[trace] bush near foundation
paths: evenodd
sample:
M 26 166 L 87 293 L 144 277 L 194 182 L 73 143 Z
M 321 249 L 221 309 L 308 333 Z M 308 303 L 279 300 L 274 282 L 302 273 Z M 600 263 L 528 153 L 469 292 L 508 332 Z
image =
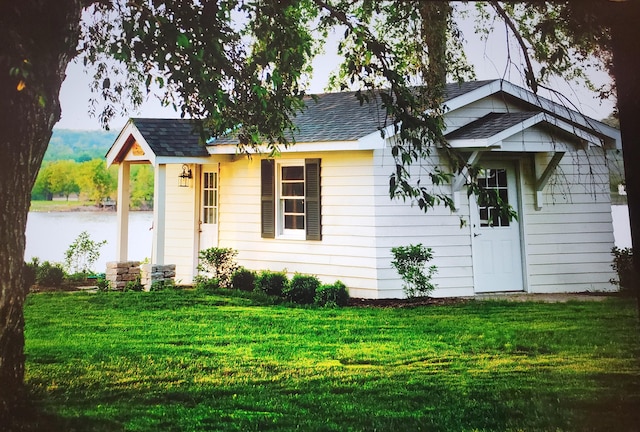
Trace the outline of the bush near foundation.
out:
M 286 299 L 294 303 L 306 305 L 309 304 L 313 304 L 315 299 L 316 291 L 320 286 L 320 282 L 317 277 L 308 275 L 296 274 L 292 279 L 288 287 L 284 291 L 283 293 Z
M 241 267 L 235 271 L 232 277 L 231 284 L 233 288 L 238 290 L 245 291 L 253 291 L 255 288 L 256 274 L 254 271 Z
M 213 247 L 199 251 L 199 257 L 200 261 L 197 267 L 199 271 L 204 273 L 203 277 L 208 277 L 217 279 L 220 288 L 231 288 L 231 279 L 238 266 L 235 260 L 238 252 L 231 248 L 225 248 Z
M 618 279 L 611 279 L 610 283 L 619 286 L 621 292 L 630 292 L 634 286 L 634 281 L 638 281 L 638 275 L 633 265 L 633 252 L 632 248 L 623 248 L 613 247 L 611 252 L 614 258 L 611 267 L 617 272 Z
M 317 288 L 314 299 L 314 303 L 319 306 L 326 307 L 338 307 L 347 306 L 349 298 L 348 290 L 342 281 L 337 281 L 333 284 L 324 284 Z
M 288 278 L 285 272 L 275 272 L 266 270 L 259 273 L 256 278 L 255 284 L 256 290 L 263 292 L 268 295 L 282 297 L 284 292 L 288 286 L 289 282 Z

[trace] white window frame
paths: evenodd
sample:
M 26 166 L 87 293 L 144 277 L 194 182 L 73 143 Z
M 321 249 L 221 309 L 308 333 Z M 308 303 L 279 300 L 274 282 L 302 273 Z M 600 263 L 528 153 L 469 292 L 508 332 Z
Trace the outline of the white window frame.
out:
M 300 240 L 306 240 L 306 234 L 306 167 L 304 159 L 292 159 L 290 160 L 284 160 L 276 162 L 276 201 L 277 205 L 276 212 L 276 232 L 278 238 Z M 304 190 L 302 198 L 304 202 L 304 227 L 300 229 L 284 229 L 284 199 L 282 193 L 282 167 L 288 167 L 290 166 L 302 167 L 303 173 L 303 182 Z
M 202 187 L 201 210 L 201 220 L 203 224 L 218 224 L 218 201 L 219 197 L 218 194 L 219 180 L 217 171 L 205 170 L 202 176 Z M 205 177 L 210 174 L 212 176 L 215 184 L 213 186 L 205 187 Z M 213 203 L 207 201 L 205 196 L 208 192 L 212 192 Z M 207 217 L 208 210 L 214 210 L 209 214 L 213 217 L 213 221 L 209 220 L 205 221 Z

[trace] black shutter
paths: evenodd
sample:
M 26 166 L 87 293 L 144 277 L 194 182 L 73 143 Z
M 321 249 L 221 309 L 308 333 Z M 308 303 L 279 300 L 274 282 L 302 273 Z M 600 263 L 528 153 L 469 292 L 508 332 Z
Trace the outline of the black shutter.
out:
M 305 189 L 306 240 L 322 240 L 321 219 L 321 199 L 320 184 L 321 180 L 320 173 L 320 159 L 305 159 L 305 176 L 306 180 Z
M 275 165 L 274 160 L 263 160 L 261 162 L 261 234 L 262 238 L 275 238 Z

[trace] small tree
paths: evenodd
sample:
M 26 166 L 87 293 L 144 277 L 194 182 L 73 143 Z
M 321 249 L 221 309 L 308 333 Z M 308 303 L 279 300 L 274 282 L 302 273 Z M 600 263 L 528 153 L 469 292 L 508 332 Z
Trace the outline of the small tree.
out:
M 425 270 L 425 266 L 433 257 L 432 249 L 425 247 L 421 244 L 416 245 L 402 246 L 392 248 L 391 251 L 394 257 L 391 263 L 398 272 L 404 282 L 403 289 L 407 298 L 413 298 L 419 296 L 427 296 L 437 287 L 431 281 L 432 276 L 437 272 L 437 268 L 434 264 Z
M 199 256 L 200 262 L 196 268 L 201 272 L 205 272 L 213 278 L 217 279 L 221 288 L 231 288 L 232 277 L 238 266 L 235 260 L 238 252 L 231 248 L 223 248 L 213 247 L 199 251 Z
M 100 248 L 106 244 L 107 240 L 99 241 L 95 241 L 91 239 L 87 231 L 82 231 L 65 252 L 65 268 L 70 273 L 91 273 L 93 270 L 93 266 L 100 256 Z

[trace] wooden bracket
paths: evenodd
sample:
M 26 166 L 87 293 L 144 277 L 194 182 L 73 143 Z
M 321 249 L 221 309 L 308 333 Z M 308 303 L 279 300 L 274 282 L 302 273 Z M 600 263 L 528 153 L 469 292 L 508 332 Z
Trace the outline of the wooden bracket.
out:
M 537 171 L 537 164 L 536 167 L 535 204 L 536 210 L 541 210 L 543 205 L 543 189 L 547 184 L 552 174 L 555 170 L 560 162 L 565 153 L 566 152 L 555 152 L 552 158 L 549 162 L 540 176 L 538 178 Z
M 463 168 L 460 173 L 456 174 L 452 182 L 452 198 L 457 209 L 458 206 L 459 196 L 458 192 L 460 191 L 467 180 L 468 174 L 468 167 L 475 165 L 478 161 L 481 155 L 481 151 L 472 152 Z

